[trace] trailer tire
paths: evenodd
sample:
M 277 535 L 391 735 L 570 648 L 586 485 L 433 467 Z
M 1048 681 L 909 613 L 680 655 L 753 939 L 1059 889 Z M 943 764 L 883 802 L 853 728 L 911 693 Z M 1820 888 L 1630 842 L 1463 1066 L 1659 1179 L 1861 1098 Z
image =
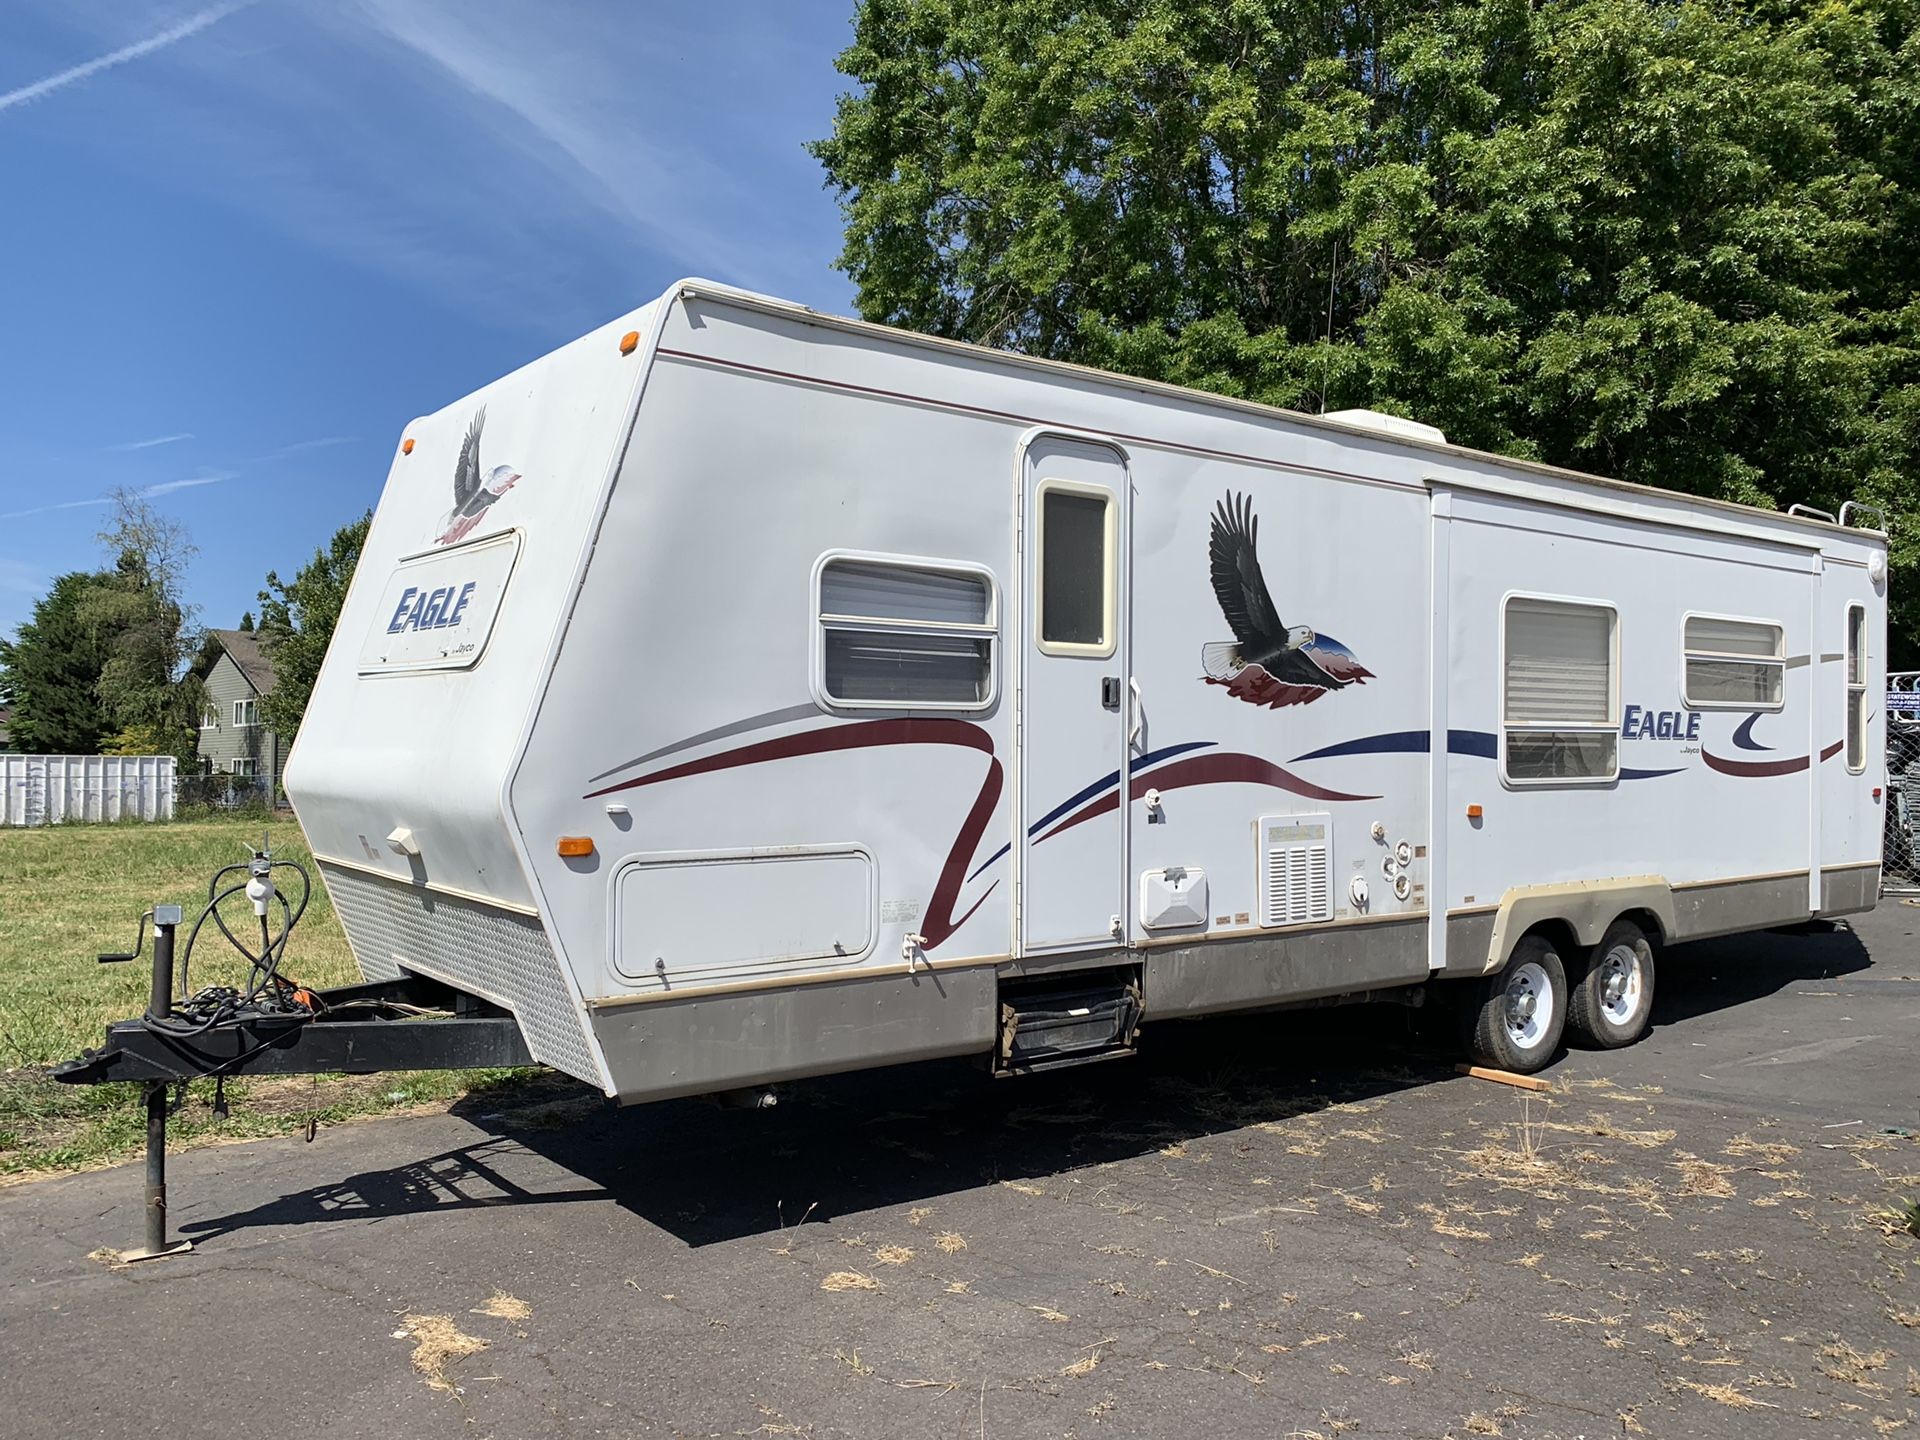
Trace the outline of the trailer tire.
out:
M 1479 994 L 1467 1007 L 1470 1052 L 1477 1062 L 1523 1075 L 1537 1071 L 1550 1062 L 1560 1046 L 1568 1013 L 1568 985 L 1563 965 L 1551 942 L 1541 934 L 1524 936 L 1500 971 L 1480 982 Z
M 1599 1048 L 1620 1048 L 1642 1037 L 1649 1023 L 1654 993 L 1655 971 L 1652 945 L 1643 931 L 1629 920 L 1616 920 L 1592 951 L 1580 980 L 1570 991 L 1568 1021 L 1581 1036 Z

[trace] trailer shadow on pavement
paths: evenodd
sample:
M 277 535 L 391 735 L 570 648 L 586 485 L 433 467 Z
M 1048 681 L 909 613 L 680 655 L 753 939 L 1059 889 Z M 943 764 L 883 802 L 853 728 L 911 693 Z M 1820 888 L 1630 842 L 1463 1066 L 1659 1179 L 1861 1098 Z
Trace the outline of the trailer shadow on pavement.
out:
M 488 1137 L 395 1169 L 369 1170 L 238 1213 L 184 1224 L 183 1233 L 199 1242 L 242 1230 L 477 1208 L 610 1200 L 695 1248 L 837 1219 L 879 1206 L 923 1204 L 983 1184 L 1015 1184 L 1183 1149 L 1190 1142 L 1293 1121 L 1427 1085 L 1480 1083 L 1457 1076 L 1443 1017 L 1377 1005 L 1219 1017 L 1146 1028 L 1137 1057 L 1016 1080 L 993 1080 L 971 1065 L 940 1063 L 833 1077 L 785 1087 L 775 1108 L 741 1111 L 694 1099 L 620 1110 L 566 1077 L 550 1076 L 518 1094 L 470 1096 L 452 1109 Z M 1871 964 L 1866 949 L 1845 926 L 1753 935 L 1663 950 L 1652 1032 L 1672 1036 L 1708 1016 L 1796 985 L 1849 975 Z M 525 1150 L 548 1162 L 538 1183 L 519 1179 L 515 1157 Z M 580 1182 L 555 1187 L 556 1171 Z

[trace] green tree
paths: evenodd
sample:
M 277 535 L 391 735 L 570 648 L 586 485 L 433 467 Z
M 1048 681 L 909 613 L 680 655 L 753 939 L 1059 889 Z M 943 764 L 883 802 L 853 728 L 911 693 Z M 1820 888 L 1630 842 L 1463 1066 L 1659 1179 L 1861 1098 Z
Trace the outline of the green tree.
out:
M 371 512 L 336 532 L 329 544 L 304 565 L 289 584 L 270 571 L 259 597 L 261 607 L 258 628 L 275 668 L 274 691 L 260 701 L 263 721 L 289 742 L 296 735 L 362 551 L 371 521 Z
M 85 594 L 81 614 L 102 643 L 104 656 L 95 690 L 112 727 L 119 733 L 116 745 L 151 745 L 150 753 L 169 753 L 186 760 L 195 755 L 201 691 L 194 678 L 183 673 L 200 640 L 192 625 L 192 612 L 182 598 L 185 569 L 195 551 L 179 523 L 158 514 L 132 491 L 123 489 L 114 493 L 112 518 L 98 536 L 113 564 Z
M 89 593 L 106 578 L 97 574 L 77 572 L 59 576 L 11 641 L 0 640 L 0 697 L 12 705 L 12 743 L 26 753 L 94 754 L 112 726 L 96 692 L 106 652 L 87 614 Z
M 1916 0 L 1657 2 L 1650 0 L 1375 0 L 1339 8 L 1298 0 L 1111 0 L 859 0 L 833 135 L 812 146 L 844 204 L 846 269 L 866 317 L 1307 410 L 1368 405 L 1434 422 L 1463 443 L 1761 506 L 1862 498 L 1887 506 L 1894 524 L 1896 635 L 1920 635 L 1920 533 L 1906 519 L 1920 486 L 1920 59 Z

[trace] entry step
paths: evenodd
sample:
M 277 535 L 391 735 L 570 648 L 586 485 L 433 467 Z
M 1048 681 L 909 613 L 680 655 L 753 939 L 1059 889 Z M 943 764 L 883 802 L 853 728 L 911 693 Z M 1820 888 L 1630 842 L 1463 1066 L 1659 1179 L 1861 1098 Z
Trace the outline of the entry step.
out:
M 1143 1006 L 1137 969 L 1129 968 L 1117 971 L 1081 972 L 1055 980 L 1002 988 L 1000 996 L 1000 1030 L 995 1069 L 1004 1074 L 1023 1074 L 1132 1054 Z

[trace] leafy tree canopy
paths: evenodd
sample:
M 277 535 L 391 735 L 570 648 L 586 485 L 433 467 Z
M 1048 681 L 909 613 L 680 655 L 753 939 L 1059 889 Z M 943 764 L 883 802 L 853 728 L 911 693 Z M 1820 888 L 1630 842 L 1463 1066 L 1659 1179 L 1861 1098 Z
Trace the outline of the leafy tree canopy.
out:
M 1880 503 L 1894 522 L 1895 634 L 1920 637 L 1920 533 L 1908 523 L 1920 474 L 1920 0 L 1661 0 L 1378 0 L 1338 7 L 1298 0 L 1111 0 L 859 0 L 834 134 L 812 147 L 843 199 L 846 269 L 870 318 L 1306 410 L 1368 405 L 1436 423 L 1462 443 L 1758 505 Z
M 11 641 L 0 640 L 0 697 L 14 706 L 10 727 L 13 745 L 27 753 L 88 755 L 97 751 L 111 724 L 96 690 L 106 657 L 104 646 L 85 614 L 88 596 L 106 577 L 77 571 L 57 578 Z
M 290 742 L 297 732 L 363 548 L 371 520 L 370 512 L 340 530 L 287 584 L 271 571 L 259 596 L 261 606 L 258 628 L 276 670 L 273 692 L 262 699 L 260 706 L 265 723 Z

